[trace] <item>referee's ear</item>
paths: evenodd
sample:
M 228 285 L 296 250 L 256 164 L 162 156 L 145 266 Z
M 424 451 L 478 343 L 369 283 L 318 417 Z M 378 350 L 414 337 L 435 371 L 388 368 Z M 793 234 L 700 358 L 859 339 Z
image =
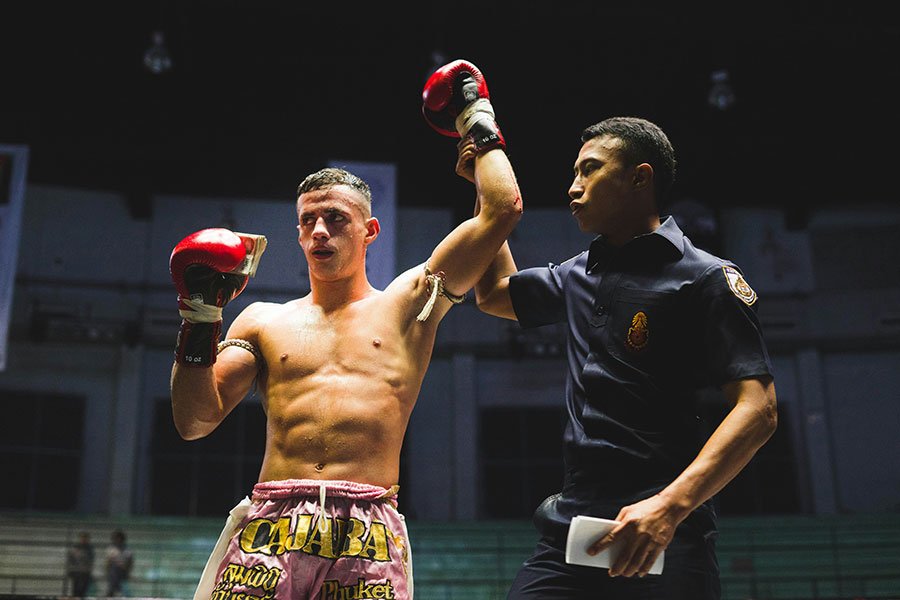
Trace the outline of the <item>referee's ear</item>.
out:
M 653 183 L 653 178 L 654 172 L 652 166 L 647 163 L 641 163 L 634 168 L 633 175 L 633 183 L 635 189 L 639 189 L 651 186 Z

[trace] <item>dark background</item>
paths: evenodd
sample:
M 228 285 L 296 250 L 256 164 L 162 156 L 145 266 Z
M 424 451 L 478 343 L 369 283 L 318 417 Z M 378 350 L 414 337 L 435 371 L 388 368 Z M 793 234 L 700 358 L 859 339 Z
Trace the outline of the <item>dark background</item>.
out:
M 564 206 L 582 128 L 610 115 L 627 114 L 654 119 L 669 133 L 680 159 L 676 197 L 689 197 L 715 208 L 733 205 L 782 206 L 800 224 L 810 207 L 895 201 L 900 25 L 867 3 L 810 2 L 691 5 L 688 9 L 663 2 L 441 3 L 410 3 L 402 10 L 388 3 L 171 1 L 102 3 L 21 1 L 3 3 L 0 13 L 0 142 L 31 146 L 30 182 L 124 192 L 135 217 L 147 217 L 153 193 L 168 193 L 292 200 L 297 182 L 332 159 L 396 162 L 401 206 L 470 205 L 469 186 L 453 174 L 455 142 L 428 129 L 421 115 L 421 88 L 436 65 L 464 57 L 483 69 L 527 206 Z M 715 112 L 705 103 L 712 69 L 729 68 L 737 101 L 728 113 Z M 142 57 L 154 30 L 163 30 L 175 67 L 157 76 L 143 69 Z

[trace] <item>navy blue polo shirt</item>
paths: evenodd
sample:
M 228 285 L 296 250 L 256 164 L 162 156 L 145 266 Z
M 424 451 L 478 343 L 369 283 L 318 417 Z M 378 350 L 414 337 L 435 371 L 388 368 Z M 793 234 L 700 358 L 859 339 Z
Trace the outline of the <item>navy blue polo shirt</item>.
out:
M 756 295 L 734 264 L 695 247 L 669 216 L 656 231 L 634 238 L 619 249 L 608 245 L 598 236 L 586 251 L 558 265 L 522 270 L 510 278 L 509 290 L 517 319 L 524 328 L 567 322 L 567 353 L 566 404 L 569 416 L 564 436 L 566 471 L 565 493 L 593 497 L 626 497 L 637 492 L 648 493 L 668 485 L 696 456 L 705 440 L 696 407 L 702 389 L 739 379 L 769 376 L 772 370 L 756 312 Z

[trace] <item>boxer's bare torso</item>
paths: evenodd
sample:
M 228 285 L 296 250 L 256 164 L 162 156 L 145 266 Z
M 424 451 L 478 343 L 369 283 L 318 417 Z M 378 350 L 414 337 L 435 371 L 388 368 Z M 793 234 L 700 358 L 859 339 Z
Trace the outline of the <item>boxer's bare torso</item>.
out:
M 310 295 L 284 304 L 256 303 L 249 306 L 230 328 L 228 336 L 248 340 L 260 350 L 266 366 L 259 371 L 258 388 L 268 420 L 266 448 L 259 481 L 298 479 L 348 480 L 388 487 L 398 482 L 400 452 L 406 427 L 430 359 L 438 322 L 450 303 L 441 297 L 430 318 L 421 323 L 415 318 L 428 296 L 423 268 L 419 267 L 403 274 L 383 292 L 373 289 L 344 304 L 329 308 L 314 304 Z M 247 351 L 237 348 L 226 348 L 219 360 L 246 360 Z
M 305 180 L 297 200 L 298 240 L 307 264 L 311 291 L 307 296 L 282 304 L 255 302 L 243 310 L 230 326 L 225 338 L 249 342 L 261 354 L 260 366 L 252 353 L 240 345 L 225 345 L 209 369 L 175 362 L 171 382 L 173 420 L 180 435 L 188 441 L 209 435 L 251 391 L 255 381 L 267 416 L 266 448 L 259 478 L 261 482 L 291 479 L 345 480 L 387 487 L 398 484 L 400 452 L 406 428 L 431 356 L 437 327 L 452 305 L 451 296 L 473 288 L 521 216 L 521 201 L 511 167 L 503 150 L 493 149 L 476 155 L 474 171 L 483 175 L 484 185 L 477 183 L 476 214 L 453 228 L 425 259 L 433 275 L 421 264 L 399 275 L 383 292 L 372 288 L 366 274 L 366 252 L 381 230 L 364 193 L 345 172 L 319 171 Z

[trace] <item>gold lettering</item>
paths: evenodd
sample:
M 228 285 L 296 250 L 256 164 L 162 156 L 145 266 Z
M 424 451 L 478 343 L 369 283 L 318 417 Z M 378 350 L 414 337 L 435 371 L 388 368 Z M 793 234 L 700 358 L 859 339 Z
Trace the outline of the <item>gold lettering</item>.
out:
M 318 600 L 361 600 L 365 599 L 396 600 L 390 579 L 383 583 L 367 583 L 365 579 L 358 578 L 357 583 L 345 586 L 341 586 L 338 580 L 324 580 Z
M 222 582 L 228 581 L 232 577 L 233 572 L 241 566 L 231 563 L 224 569 L 222 576 Z
M 378 561 L 390 561 L 390 556 L 387 541 L 387 534 L 385 524 L 378 522 L 373 522 L 370 527 L 368 536 L 363 543 L 363 546 L 358 555 L 363 558 Z
M 280 579 L 283 570 L 273 567 L 269 571 L 269 575 L 266 581 L 262 588 L 270 592 L 274 593 L 278 582 Z
M 341 544 L 342 548 L 340 556 L 358 556 L 363 548 L 363 538 L 366 533 L 365 523 L 352 517 L 349 522 L 349 530 L 346 535 L 345 541 Z
M 286 551 L 287 546 L 290 542 L 290 517 L 281 517 L 271 529 L 268 545 L 268 552 L 262 553 L 277 556 L 282 554 Z
M 230 595 L 229 592 L 235 584 L 244 586 L 260 588 L 273 593 L 283 571 L 276 567 L 267 568 L 263 565 L 259 565 L 249 568 L 239 564 L 231 563 L 225 569 L 220 580 L 215 589 L 220 590 L 226 595 Z
M 271 520 L 260 518 L 252 521 L 246 525 L 241 533 L 239 542 L 242 552 L 250 554 L 261 552 L 265 553 L 262 544 L 258 545 L 256 543 L 259 531 L 263 524 L 266 524 L 266 532 L 272 524 Z
M 240 585 L 247 586 L 251 584 L 249 582 L 253 574 L 253 571 L 246 568 L 242 566 L 239 580 L 235 582 Z
M 249 554 L 260 553 L 266 555 L 281 555 L 287 550 L 290 543 L 290 517 L 283 517 L 276 521 L 262 518 L 251 521 L 241 533 L 239 544 L 242 551 Z
M 263 518 L 255 519 L 246 525 L 239 535 L 239 546 L 242 552 L 249 554 L 261 554 L 269 556 L 279 556 L 287 552 L 301 551 L 305 553 L 333 559 L 339 556 L 357 557 L 382 562 L 391 560 L 388 538 L 392 535 L 384 523 L 375 522 L 370 525 L 367 531 L 365 522 L 355 518 L 346 519 L 332 519 L 322 516 L 317 518 L 312 514 L 297 515 L 293 530 L 290 517 L 282 517 L 275 521 Z M 236 569 L 241 568 L 242 577 L 252 576 L 239 565 L 230 565 L 223 574 L 223 580 L 234 580 L 238 577 Z
M 320 600 L 327 600 L 332 597 L 336 597 L 339 589 L 339 582 L 336 580 L 324 580 L 323 585 L 320 596 Z
M 341 555 L 345 546 L 345 538 L 347 530 L 347 519 L 335 518 L 332 521 L 333 527 L 332 534 L 333 546 L 335 554 L 339 556 Z
M 330 519 L 320 516 L 312 526 L 312 530 L 308 540 L 301 550 L 306 553 L 320 556 L 326 558 L 336 558 L 333 551 L 332 536 L 332 525 Z M 315 550 L 316 546 L 319 549 Z
M 306 514 L 297 515 L 294 536 L 288 547 L 288 551 L 293 551 L 302 550 L 307 541 L 312 524 L 312 515 Z

